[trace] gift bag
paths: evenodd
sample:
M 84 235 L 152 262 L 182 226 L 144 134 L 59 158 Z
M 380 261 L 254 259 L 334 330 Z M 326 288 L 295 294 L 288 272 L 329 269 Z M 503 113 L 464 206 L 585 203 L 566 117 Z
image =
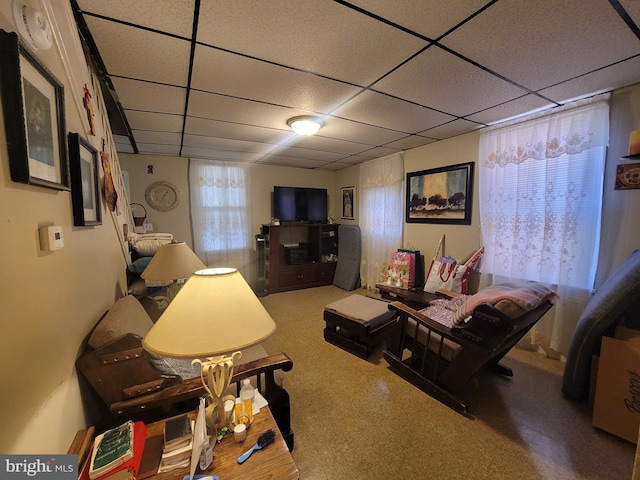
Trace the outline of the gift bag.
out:
M 398 252 L 404 252 L 409 254 L 410 258 L 410 283 L 409 288 L 423 288 L 425 279 L 424 276 L 424 256 L 420 254 L 420 250 L 414 250 L 409 246 L 405 249 L 398 249 Z
M 382 263 L 381 270 L 379 277 L 378 282 L 385 285 L 400 288 L 408 288 L 409 278 L 409 267 L 405 265 L 398 265 L 400 264 L 393 265 L 389 263 Z
M 393 267 L 397 267 L 396 270 L 400 269 L 405 274 L 407 278 L 405 286 L 399 288 L 413 288 L 415 285 L 415 254 L 400 250 L 392 253 L 390 261 L 390 265 Z
M 484 251 L 483 247 L 472 253 L 466 261 L 462 264 L 458 264 L 455 259 L 448 257 L 439 257 L 442 244 L 444 240 L 444 235 L 442 235 L 433 257 L 423 291 L 430 293 L 435 293 L 439 290 L 445 290 L 461 294 L 467 294 L 468 290 L 468 280 L 469 276 L 479 261 Z

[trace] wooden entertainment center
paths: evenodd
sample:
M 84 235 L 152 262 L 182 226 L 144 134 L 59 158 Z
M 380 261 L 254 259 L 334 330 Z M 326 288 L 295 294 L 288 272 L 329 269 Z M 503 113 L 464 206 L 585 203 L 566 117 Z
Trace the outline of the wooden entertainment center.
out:
M 265 262 L 266 290 L 270 293 L 275 293 L 298 289 L 328 285 L 332 284 L 336 268 L 338 249 L 338 224 L 291 222 L 278 225 L 267 224 L 262 225 L 261 232 L 265 239 Z

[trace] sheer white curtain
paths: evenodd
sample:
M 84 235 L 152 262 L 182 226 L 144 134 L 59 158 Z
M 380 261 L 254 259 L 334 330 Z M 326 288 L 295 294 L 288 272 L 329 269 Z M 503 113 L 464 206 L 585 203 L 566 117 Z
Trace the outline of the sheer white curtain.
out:
M 192 159 L 189 162 L 189 180 L 194 252 L 210 267 L 234 267 L 241 273 L 247 282 L 251 282 L 252 268 L 251 242 L 250 181 L 249 168 L 241 164 L 233 164 Z
M 388 262 L 391 252 L 402 246 L 403 208 L 403 184 L 404 176 L 403 153 L 398 153 L 360 164 L 359 213 L 359 221 L 362 238 L 361 282 L 363 287 L 372 289 L 378 281 L 378 276 L 383 262 Z
M 533 280 L 549 285 L 559 293 L 561 300 L 531 331 L 530 342 L 552 356 L 566 355 L 578 317 L 589 299 L 594 283 L 599 247 L 604 169 L 609 133 L 609 114 L 608 95 L 602 95 L 595 98 L 575 103 L 502 126 L 493 127 L 481 133 L 479 153 L 479 194 L 482 238 L 485 251 L 482 262 L 482 269 L 490 283 L 514 280 Z

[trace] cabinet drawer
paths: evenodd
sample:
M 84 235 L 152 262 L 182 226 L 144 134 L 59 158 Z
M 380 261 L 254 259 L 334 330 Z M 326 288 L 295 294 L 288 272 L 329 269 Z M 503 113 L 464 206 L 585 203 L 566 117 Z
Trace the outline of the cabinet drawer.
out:
M 279 277 L 281 287 L 302 285 L 317 282 L 317 265 L 312 265 L 310 266 L 286 267 L 281 267 Z

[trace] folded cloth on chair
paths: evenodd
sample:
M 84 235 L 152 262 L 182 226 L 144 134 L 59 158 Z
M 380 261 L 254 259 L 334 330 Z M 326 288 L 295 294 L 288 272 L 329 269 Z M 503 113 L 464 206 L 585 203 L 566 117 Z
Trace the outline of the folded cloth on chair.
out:
M 496 304 L 506 300 L 512 302 L 525 311 L 533 310 L 547 300 L 553 304 L 558 297 L 557 293 L 541 284 L 536 282 L 508 283 L 496 284 L 486 288 L 471 296 L 462 295 L 451 299 L 440 299 L 432 301 L 430 306 L 420 311 L 425 315 L 442 324 L 451 328 L 472 315 L 475 308 L 484 303 Z

